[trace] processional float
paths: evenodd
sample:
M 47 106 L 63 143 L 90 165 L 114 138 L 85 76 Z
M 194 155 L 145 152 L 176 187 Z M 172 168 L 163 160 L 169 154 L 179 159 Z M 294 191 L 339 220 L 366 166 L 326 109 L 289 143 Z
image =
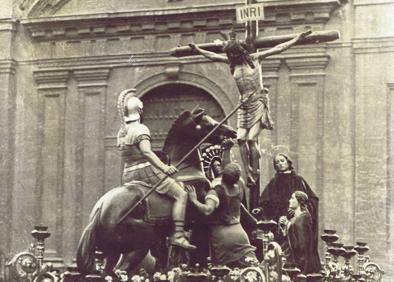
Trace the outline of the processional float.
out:
M 54 267 L 51 263 L 47 263 L 44 256 L 45 248 L 45 241 L 50 235 L 46 226 L 36 226 L 32 233 L 34 241 L 26 250 L 15 255 L 7 265 L 6 282 L 88 282 L 131 281 L 135 282 L 160 281 L 183 282 L 208 282 L 212 281 L 235 282 L 242 282 L 246 281 L 257 282 L 313 282 L 317 281 L 328 282 L 381 282 L 384 272 L 379 265 L 371 261 L 367 253 L 370 249 L 365 242 L 358 242 L 353 246 L 345 246 L 340 242 L 335 230 L 326 229 L 321 237 L 326 245 L 325 259 L 323 265 L 322 273 L 303 275 L 300 270 L 293 265 L 288 264 L 282 253 L 279 245 L 273 240 L 274 236 L 272 232 L 277 226 L 277 222 L 271 221 L 260 221 L 255 236 L 263 251 L 263 257 L 261 261 L 251 260 L 247 261 L 249 266 L 241 269 L 237 268 L 232 269 L 225 266 L 208 264 L 205 268 L 197 264 L 192 266 L 184 264 L 172 268 L 162 272 L 157 272 L 150 276 L 143 268 L 131 275 L 125 272 L 118 272 L 118 278 L 105 276 L 103 269 L 104 262 L 100 252 L 96 250 L 96 272 L 88 275 L 83 275 L 77 272 L 75 265 L 60 267 Z

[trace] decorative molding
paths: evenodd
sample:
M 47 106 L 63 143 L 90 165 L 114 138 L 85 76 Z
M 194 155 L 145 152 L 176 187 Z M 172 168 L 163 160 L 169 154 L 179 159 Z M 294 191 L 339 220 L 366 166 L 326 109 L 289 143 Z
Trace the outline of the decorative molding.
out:
M 0 19 L 0 31 L 12 31 L 12 32 L 16 31 L 16 27 L 18 22 L 16 19 Z
M 324 70 L 326 67 L 328 63 L 330 56 L 326 54 L 314 54 L 310 55 L 307 54 L 303 55 L 299 55 L 290 57 L 290 56 L 285 58 L 285 61 L 287 65 L 292 72 L 295 71 L 301 71 L 310 70 L 314 71 L 319 70 Z
M 359 38 L 355 38 L 351 41 L 353 42 L 354 53 L 357 54 L 379 53 L 388 52 L 394 52 L 394 39 L 393 35 L 388 37 Z
M 114 149 L 118 147 L 117 144 L 117 137 L 115 136 L 106 136 L 104 139 L 104 147 L 107 149 Z
M 275 73 L 277 76 L 277 73 L 279 69 L 281 64 L 281 60 L 279 59 L 272 59 L 266 58 L 268 59 L 264 59 L 262 63 L 261 62 L 262 69 L 264 73 L 269 72 Z
M 34 60 L 27 62 L 18 62 L 18 65 L 29 65 L 32 63 L 39 65 L 40 69 L 49 69 L 52 71 L 72 71 L 72 72 L 89 69 L 111 69 L 121 67 L 138 67 L 142 66 L 146 67 L 153 66 L 168 66 L 194 64 L 205 64 L 203 63 L 213 64 L 210 60 L 201 56 L 194 56 L 179 58 L 172 57 L 167 53 L 148 53 L 144 54 L 132 55 L 133 62 L 130 64 L 130 55 L 109 55 L 86 57 L 65 58 L 40 60 Z M 283 57 L 284 56 L 274 56 L 264 59 L 262 64 L 263 72 L 270 72 L 275 73 L 279 70 Z
M 92 38 L 134 36 L 138 35 L 180 33 L 199 31 L 224 30 L 232 28 L 235 21 L 235 9 L 239 2 L 219 5 L 199 5 L 198 7 L 166 8 L 143 10 L 137 10 L 130 12 L 112 12 L 103 14 L 48 17 L 21 20 L 21 23 L 27 27 L 32 37 L 38 40 L 79 40 Z M 330 18 L 334 10 L 341 6 L 341 2 L 337 0 L 306 0 L 302 1 L 294 1 L 290 4 L 286 1 L 267 2 L 265 6 L 265 18 L 262 22 L 263 27 L 273 33 L 278 29 L 283 29 L 283 26 L 291 28 L 298 25 L 310 25 L 326 23 Z M 52 1 L 44 0 L 38 2 L 52 2 L 61 3 L 63 0 Z M 237 24 L 236 29 L 243 30 L 243 24 Z M 111 22 L 110 27 L 107 22 Z
M 17 63 L 15 60 L 11 59 L 2 59 L 4 60 L 0 60 L 0 74 L 5 73 L 14 74 L 16 73 L 16 69 Z
M 357 7 L 358 6 L 366 6 L 377 5 L 394 4 L 392 0 L 354 0 L 354 1 L 353 5 Z
M 27 15 L 30 17 L 35 17 L 39 16 L 43 14 L 50 14 L 50 15 L 55 13 L 60 9 L 68 2 L 71 0 L 23 0 L 21 4 L 18 6 L 20 10 L 25 11 L 27 11 Z
M 190 32 L 198 30 L 216 30 L 231 29 L 235 13 L 234 8 L 227 10 L 213 9 L 209 11 L 194 12 L 178 14 L 166 14 L 164 9 L 161 13 L 156 14 L 135 12 L 127 13 L 112 13 L 103 15 L 101 14 L 92 16 L 86 15 L 82 16 L 60 17 L 53 17 L 38 19 L 27 19 L 21 21 L 28 29 L 32 37 L 38 40 L 76 40 L 107 37 L 113 38 L 119 37 L 155 34 L 161 34 Z M 111 23 L 110 27 L 108 24 L 109 20 Z
M 392 83 L 386 83 L 387 86 L 389 90 L 393 91 L 394 89 L 394 82 Z
M 265 1 L 267 0 L 262 1 L 258 1 L 265 4 L 265 18 L 263 22 L 268 22 L 272 21 L 278 23 L 287 18 L 288 24 L 292 24 L 301 22 L 305 22 L 314 23 L 321 22 L 325 23 L 330 19 L 332 12 L 336 9 L 342 5 L 341 1 L 335 0 L 312 0 L 290 1 Z
M 222 87 L 212 80 L 200 74 L 186 71 L 179 72 L 179 77 L 176 81 L 176 83 L 185 84 L 193 86 L 202 89 L 211 95 L 216 101 L 220 105 L 222 105 L 224 113 L 228 114 L 236 105 L 233 98 L 235 93 L 228 93 L 224 91 Z M 173 83 L 173 81 L 169 81 L 164 73 L 158 73 L 137 82 L 135 86 L 137 90 L 137 96 L 140 97 L 147 93 L 151 90 L 162 85 L 169 84 Z
M 165 67 L 165 73 L 168 79 L 173 80 L 177 79 L 179 77 L 180 67 L 181 69 L 181 64 L 177 63 L 173 63 L 175 64 L 167 64 Z
M 67 83 L 69 76 L 69 71 L 65 70 L 39 70 L 33 72 L 33 76 L 35 81 L 38 85 L 38 89 L 40 90 L 49 89 L 63 89 L 67 88 Z
M 89 87 L 98 87 L 98 88 L 107 86 L 107 81 L 110 73 L 110 69 L 108 68 L 94 68 L 92 69 L 74 70 L 73 73 L 78 83 L 78 88 Z

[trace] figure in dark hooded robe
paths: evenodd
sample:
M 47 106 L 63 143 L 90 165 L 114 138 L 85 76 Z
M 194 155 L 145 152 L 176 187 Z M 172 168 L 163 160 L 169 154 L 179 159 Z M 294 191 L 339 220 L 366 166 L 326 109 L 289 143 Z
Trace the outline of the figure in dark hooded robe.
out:
M 291 214 L 288 214 L 288 205 L 291 195 L 296 191 L 300 191 L 305 192 L 309 199 L 307 207 L 312 219 L 312 231 L 315 237 L 316 247 L 318 240 L 318 198 L 314 192 L 302 176 L 296 174 L 292 164 L 292 160 L 286 154 L 280 153 L 275 156 L 273 160 L 273 165 L 276 171 L 276 175 L 272 178 L 262 193 L 259 202 L 259 207 L 262 211 L 264 219 L 270 219 L 278 222 L 281 216 L 287 216 L 291 217 Z M 280 245 L 285 241 L 285 237 L 278 231 L 275 235 L 275 239 Z
M 296 191 L 292 195 L 289 201 L 289 209 L 293 211 L 294 215 L 289 221 L 284 215 L 279 219 L 281 230 L 288 240 L 283 245 L 284 253 L 288 262 L 300 269 L 303 274 L 319 273 L 321 270 L 321 265 L 314 234 L 313 233 L 312 218 L 307 208 L 308 202 L 308 197 L 306 193 L 300 191 Z

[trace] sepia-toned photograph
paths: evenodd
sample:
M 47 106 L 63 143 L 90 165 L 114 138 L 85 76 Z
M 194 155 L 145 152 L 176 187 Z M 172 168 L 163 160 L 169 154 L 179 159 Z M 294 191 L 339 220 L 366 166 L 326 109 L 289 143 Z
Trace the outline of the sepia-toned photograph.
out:
M 394 282 L 394 0 L 4 0 L 0 1 L 0 282 L 212 282 Z

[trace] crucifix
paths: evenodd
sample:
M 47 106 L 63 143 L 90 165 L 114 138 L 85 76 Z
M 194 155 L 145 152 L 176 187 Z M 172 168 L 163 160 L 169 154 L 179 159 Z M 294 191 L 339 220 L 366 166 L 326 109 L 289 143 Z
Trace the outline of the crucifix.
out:
M 250 200 L 251 206 L 248 208 L 254 208 L 257 203 L 259 195 L 258 181 L 260 174 L 260 149 L 258 143 L 258 137 L 263 129 L 272 130 L 274 126 L 270 113 L 268 89 L 264 87 L 263 82 L 261 63 L 265 58 L 282 52 L 296 44 L 310 44 L 331 41 L 340 37 L 337 31 L 328 31 L 314 32 L 308 31 L 293 35 L 286 35 L 266 37 L 258 37 L 258 21 L 263 15 L 263 7 L 254 0 L 246 0 L 246 5 L 241 10 L 237 9 L 237 18 L 245 18 L 245 40 L 238 40 L 234 30 L 227 35 L 222 34 L 225 41 L 217 40 L 213 43 L 195 44 L 191 43 L 187 46 L 177 47 L 170 51 L 173 56 L 180 57 L 200 54 L 213 61 L 227 63 L 238 88 L 240 95 L 239 99 L 242 104 L 238 111 L 237 136 L 242 161 L 247 177 L 247 184 L 251 189 Z M 258 51 L 258 48 L 268 48 L 267 50 Z

